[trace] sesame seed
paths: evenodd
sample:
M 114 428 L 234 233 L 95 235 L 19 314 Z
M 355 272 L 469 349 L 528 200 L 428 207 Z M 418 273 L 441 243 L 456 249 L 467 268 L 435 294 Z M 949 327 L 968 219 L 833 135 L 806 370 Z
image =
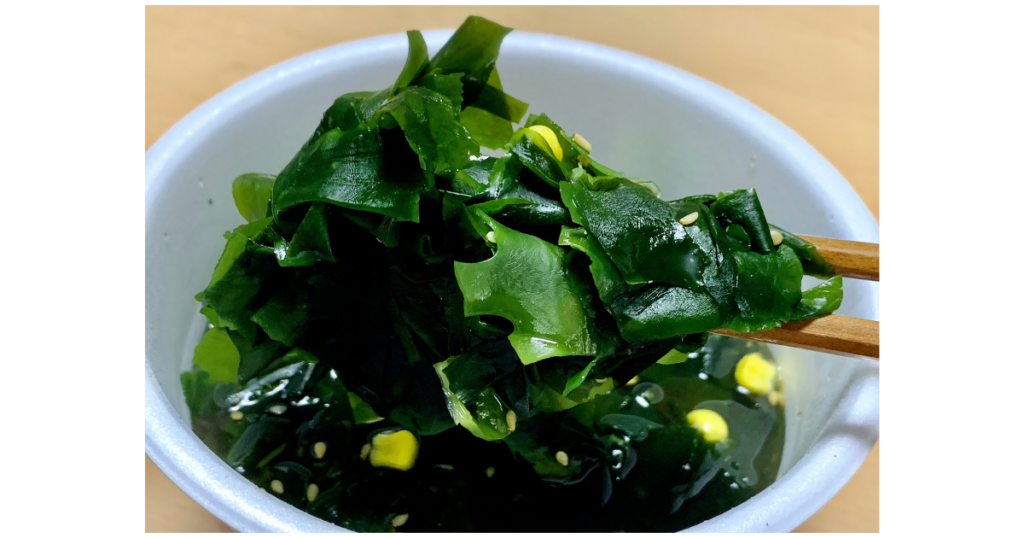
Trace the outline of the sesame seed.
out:
M 266 491 L 265 488 L 261 487 L 259 489 L 264 492 Z
M 361 449 L 360 456 L 361 460 L 366 460 L 370 453 L 373 447 L 369 444 L 364 444 Z
M 593 380 L 597 383 L 602 384 L 606 382 L 607 380 L 607 378 L 600 378 Z
M 493 477 L 495 473 L 495 468 L 493 467 L 488 467 L 485 471 L 486 476 L 489 478 Z
M 777 246 L 781 244 L 783 240 L 783 235 L 776 230 L 771 230 L 770 234 L 774 245 Z
M 235 421 L 242 420 L 244 416 L 242 412 L 240 411 L 234 411 L 230 413 L 230 418 Z
M 274 405 L 268 408 L 268 411 L 276 415 L 280 415 L 286 411 L 287 407 L 283 405 L 277 404 L 279 405 Z
M 517 420 L 517 416 L 513 410 L 509 410 L 506 415 L 506 421 L 509 428 L 510 432 L 514 432 L 516 428 Z
M 494 231 L 488 231 L 485 237 L 488 242 L 492 243 L 496 243 Z
M 626 386 L 632 386 L 636 385 L 639 381 L 639 377 L 637 376 L 635 377 L 634 377 L 628 381 L 627 380 Z
M 567 453 L 563 451 L 558 451 L 555 456 L 556 460 L 563 466 L 568 466 L 569 460 Z
M 588 153 L 592 151 L 592 145 L 581 135 L 575 132 L 572 137 L 574 141 L 576 141 L 584 150 L 588 152 Z
M 323 442 L 317 442 L 313 448 L 314 454 L 317 459 L 322 459 L 327 449 L 327 445 Z
M 692 224 L 697 220 L 699 215 L 698 212 L 693 212 L 686 215 L 680 219 L 679 218 L 679 223 L 684 226 Z
M 309 502 L 313 502 L 316 498 L 319 492 L 319 488 L 317 484 L 313 483 L 308 486 L 306 492 L 306 496 Z
M 408 521 L 409 515 L 407 514 L 401 514 L 393 518 L 391 523 L 393 527 L 399 527 L 403 525 Z
M 769 402 L 772 406 L 776 406 L 782 403 L 784 403 L 784 399 L 783 394 L 777 391 L 773 391 L 768 394 L 768 398 Z
M 272 480 L 270 487 L 272 491 L 276 493 L 281 494 L 284 492 L 284 488 L 283 483 L 279 480 Z

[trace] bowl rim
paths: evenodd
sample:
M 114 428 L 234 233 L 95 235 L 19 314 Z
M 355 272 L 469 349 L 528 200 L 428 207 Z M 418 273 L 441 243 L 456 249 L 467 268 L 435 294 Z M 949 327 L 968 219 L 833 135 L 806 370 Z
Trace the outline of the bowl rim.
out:
M 821 197 L 833 199 L 838 209 L 836 219 L 847 227 L 848 239 L 878 243 L 879 225 L 845 178 L 806 141 L 774 117 L 726 89 L 673 66 L 637 54 L 594 43 L 546 34 L 516 31 L 504 38 L 503 49 L 570 54 L 633 71 L 650 83 L 661 84 L 686 93 L 716 113 L 760 133 L 774 146 L 773 156 L 817 179 L 810 187 Z M 229 526 L 241 532 L 344 532 L 349 531 L 307 514 L 272 495 L 267 495 L 209 451 L 172 407 L 154 375 L 147 354 L 145 403 L 147 455 L 179 488 Z M 872 378 L 855 393 L 844 395 L 836 409 L 846 409 L 830 421 L 854 424 L 863 432 L 861 444 L 819 438 L 790 470 L 769 487 L 740 505 L 684 531 L 691 532 L 788 532 L 807 519 L 837 493 L 859 468 L 879 437 L 878 377 Z M 405 33 L 397 33 L 333 45 L 295 57 L 251 75 L 201 104 L 162 135 L 146 152 L 145 199 L 148 229 L 150 209 L 158 202 L 170 172 L 219 125 L 245 110 L 248 102 L 280 87 L 300 84 L 320 76 L 323 69 L 408 47 Z M 423 36 L 433 51 L 455 30 L 424 30 Z M 870 298 L 871 315 L 878 317 L 878 295 Z

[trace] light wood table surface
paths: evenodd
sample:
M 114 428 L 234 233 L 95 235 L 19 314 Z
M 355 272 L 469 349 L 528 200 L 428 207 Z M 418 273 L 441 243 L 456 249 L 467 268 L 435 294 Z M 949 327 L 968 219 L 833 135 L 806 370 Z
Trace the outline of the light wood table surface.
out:
M 413 29 L 455 28 L 470 14 L 481 15 L 515 29 L 560 35 L 608 45 L 668 63 L 721 85 L 756 104 L 793 129 L 818 150 L 844 175 L 877 219 L 879 204 L 879 14 L 878 7 L 511 7 L 430 6 L 334 7 L 146 7 L 146 148 L 197 106 L 245 77 L 292 57 L 337 43 Z M 879 449 L 877 445 L 861 469 L 836 497 L 796 530 L 811 532 L 878 532 L 879 511 Z M 147 458 L 146 463 L 146 532 L 214 532 L 230 530 L 184 494 Z

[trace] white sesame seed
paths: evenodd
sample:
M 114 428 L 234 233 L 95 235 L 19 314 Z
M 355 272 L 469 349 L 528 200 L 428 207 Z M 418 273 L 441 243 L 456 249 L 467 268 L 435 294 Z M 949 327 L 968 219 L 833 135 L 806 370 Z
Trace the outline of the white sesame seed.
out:
M 284 488 L 283 483 L 279 480 L 272 480 L 270 487 L 273 492 L 280 494 L 284 493 Z
M 317 459 L 322 459 L 327 449 L 327 445 L 323 442 L 317 442 L 313 448 L 314 454 Z
M 693 212 L 686 215 L 680 219 L 679 218 L 679 223 L 684 226 L 689 225 L 693 223 L 697 220 L 699 215 L 698 212 Z
M 495 468 L 493 467 L 488 467 L 485 471 L 486 476 L 489 478 L 493 477 L 495 473 Z
M 576 141 L 584 150 L 588 152 L 588 153 L 592 151 L 592 145 L 583 136 L 578 133 L 574 133 L 572 137 L 574 141 Z
M 488 231 L 485 237 L 488 242 L 492 243 L 496 243 L 495 235 L 494 231 Z
M 309 502 L 313 502 L 316 498 L 319 492 L 319 488 L 317 484 L 313 483 L 307 487 L 306 496 Z
M 568 466 L 569 460 L 567 453 L 563 451 L 558 451 L 555 456 L 556 460 L 563 466 Z
M 769 402 L 772 406 L 776 406 L 782 403 L 784 403 L 784 399 L 783 394 L 777 391 L 771 391 L 768 395 Z
M 506 415 L 506 421 L 509 428 L 510 432 L 514 432 L 516 428 L 517 421 L 517 417 L 514 410 L 509 410 Z
M 775 230 L 771 230 L 770 234 L 772 239 L 773 244 L 777 246 L 781 244 L 783 240 L 783 235 L 779 232 Z
M 627 380 L 626 386 L 632 386 L 636 385 L 639 381 L 639 377 L 637 376 L 635 377 L 634 377 L 628 381 Z
M 393 518 L 391 523 L 393 527 L 399 527 L 403 525 L 408 521 L 409 515 L 407 514 L 401 514 Z
M 369 444 L 364 444 L 361 449 L 360 456 L 361 460 L 366 460 L 370 453 L 373 447 Z
M 276 415 L 280 415 L 284 413 L 287 409 L 287 407 L 283 405 L 277 404 L 279 405 L 274 405 L 268 408 L 268 411 Z
M 236 421 L 241 420 L 243 419 L 244 415 L 241 411 L 234 411 L 230 413 L 230 417 L 231 419 Z
M 600 378 L 593 380 L 597 383 L 602 384 L 606 382 L 607 380 L 607 378 Z

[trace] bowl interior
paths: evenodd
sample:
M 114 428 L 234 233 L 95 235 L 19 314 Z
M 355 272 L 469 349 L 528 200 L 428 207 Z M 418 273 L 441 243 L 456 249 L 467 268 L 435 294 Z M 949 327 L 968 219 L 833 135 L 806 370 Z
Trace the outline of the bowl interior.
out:
M 312 132 L 324 110 L 342 93 L 388 87 L 406 59 L 404 35 L 362 41 L 311 53 L 254 76 L 205 104 L 168 133 L 147 154 L 146 221 L 146 346 L 148 383 L 147 391 L 147 452 L 182 488 L 238 530 L 326 530 L 324 524 L 249 486 L 202 446 L 189 429 L 179 376 L 187 365 L 203 325 L 194 296 L 205 287 L 225 243 L 222 234 L 243 222 L 231 200 L 231 180 L 244 172 L 278 173 Z M 869 212 L 842 177 L 802 139 L 752 105 L 707 82 L 655 62 L 595 45 L 541 35 L 514 33 L 507 38 L 498 63 L 506 90 L 531 105 L 530 112 L 545 112 L 568 131 L 584 134 L 601 163 L 660 185 L 664 199 L 755 186 L 770 221 L 795 233 L 877 242 L 878 228 Z M 878 437 L 878 363 L 775 347 L 786 389 L 787 432 L 781 480 L 757 497 L 693 530 L 791 530 L 828 500 L 854 472 Z M 841 314 L 877 319 L 877 284 L 848 280 Z M 426 32 L 431 51 L 435 52 L 451 32 Z M 803 487 L 781 506 L 777 490 Z

